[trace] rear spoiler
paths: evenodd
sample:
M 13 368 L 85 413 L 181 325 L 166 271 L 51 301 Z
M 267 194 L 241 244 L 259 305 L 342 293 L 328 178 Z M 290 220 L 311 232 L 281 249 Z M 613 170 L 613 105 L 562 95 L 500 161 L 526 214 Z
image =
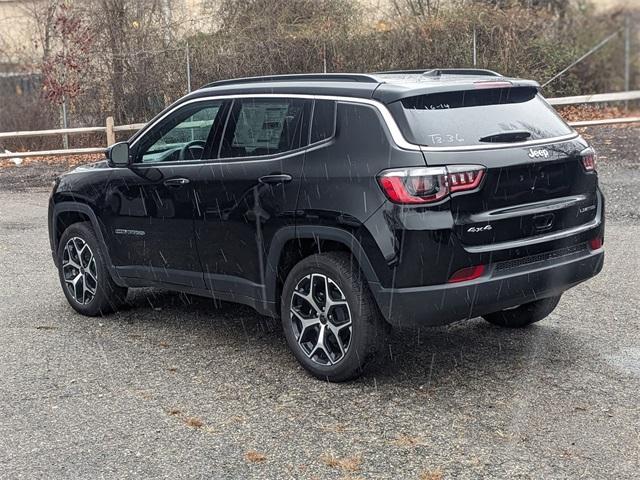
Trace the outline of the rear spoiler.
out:
M 472 90 L 480 88 L 502 88 L 525 87 L 533 88 L 540 91 L 540 85 L 537 81 L 513 78 L 499 77 L 486 77 L 466 78 L 458 80 L 446 82 L 438 81 L 431 81 L 404 83 L 383 83 L 379 85 L 374 92 L 372 98 L 386 104 L 392 103 L 405 98 L 436 93 Z

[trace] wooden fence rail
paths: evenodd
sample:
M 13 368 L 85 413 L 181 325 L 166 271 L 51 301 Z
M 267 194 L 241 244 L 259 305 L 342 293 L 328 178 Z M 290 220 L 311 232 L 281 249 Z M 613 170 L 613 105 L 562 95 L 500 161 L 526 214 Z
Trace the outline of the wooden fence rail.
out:
M 113 117 L 107 117 L 104 127 L 89 127 L 13 132 L 0 132 L 0 140 L 8 138 L 36 137 L 81 134 L 86 133 L 106 133 L 106 146 L 112 145 L 116 138 L 115 134 L 119 132 L 129 132 L 138 131 L 147 124 L 141 123 L 115 126 Z M 640 100 L 640 89 L 635 91 L 552 98 L 546 100 L 552 105 L 563 105 L 582 104 L 603 103 Z M 104 153 L 105 147 L 96 147 L 94 148 L 83 148 L 26 152 L 0 153 L 0 159 L 9 158 L 19 158 L 45 156 L 55 156 Z M 585 121 L 567 122 L 574 127 L 584 127 L 601 125 L 622 124 L 640 122 L 640 117 L 622 117 L 624 118 L 602 119 Z
M 552 105 L 590 104 L 593 103 L 603 103 L 623 101 L 631 101 L 640 99 L 640 90 L 636 90 L 632 91 L 600 94 L 596 94 L 580 96 L 560 97 L 546 99 Z

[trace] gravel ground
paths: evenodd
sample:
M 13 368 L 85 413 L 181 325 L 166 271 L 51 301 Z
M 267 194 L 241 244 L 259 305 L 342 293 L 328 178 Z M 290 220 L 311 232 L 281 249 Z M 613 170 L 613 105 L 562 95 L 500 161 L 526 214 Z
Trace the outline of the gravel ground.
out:
M 192 477 L 237 479 L 314 478 L 464 479 L 487 478 L 637 478 L 640 467 L 640 301 L 639 130 L 635 128 L 602 128 L 585 131 L 601 154 L 600 175 L 607 199 L 607 260 L 600 276 L 566 293 L 558 308 L 548 319 L 523 331 L 504 331 L 478 319 L 423 331 L 395 331 L 379 368 L 356 382 L 334 385 L 314 380 L 300 368 L 288 351 L 277 322 L 259 316 L 249 308 L 150 289 L 134 291 L 130 310 L 95 320 L 73 313 L 62 295 L 49 252 L 46 230 L 46 186 L 56 167 L 18 167 L 0 170 L 0 269 L 3 273 L 0 291 L 0 385 L 0 478 L 89 478 Z

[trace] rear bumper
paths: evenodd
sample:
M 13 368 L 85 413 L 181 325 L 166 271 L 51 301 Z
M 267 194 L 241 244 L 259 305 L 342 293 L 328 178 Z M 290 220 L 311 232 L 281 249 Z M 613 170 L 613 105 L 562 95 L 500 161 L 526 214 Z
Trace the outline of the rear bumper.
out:
M 553 259 L 521 266 L 513 266 L 503 269 L 494 264 L 483 277 L 470 281 L 452 284 L 394 289 L 372 284 L 371 288 L 383 315 L 390 324 L 400 326 L 436 326 L 479 316 L 533 301 L 539 299 L 558 295 L 570 288 L 596 275 L 601 271 L 604 260 L 604 248 L 593 251 L 586 249 Z

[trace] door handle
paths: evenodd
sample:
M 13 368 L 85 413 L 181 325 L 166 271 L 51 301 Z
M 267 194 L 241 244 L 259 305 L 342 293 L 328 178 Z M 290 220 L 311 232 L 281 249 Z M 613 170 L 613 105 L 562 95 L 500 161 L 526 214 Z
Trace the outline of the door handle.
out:
M 292 180 L 292 176 L 287 174 L 272 174 L 263 176 L 258 179 L 260 183 L 265 184 L 277 184 L 290 182 Z
M 190 180 L 186 178 L 172 178 L 164 181 L 163 184 L 168 187 L 177 187 L 185 185 L 190 183 Z

